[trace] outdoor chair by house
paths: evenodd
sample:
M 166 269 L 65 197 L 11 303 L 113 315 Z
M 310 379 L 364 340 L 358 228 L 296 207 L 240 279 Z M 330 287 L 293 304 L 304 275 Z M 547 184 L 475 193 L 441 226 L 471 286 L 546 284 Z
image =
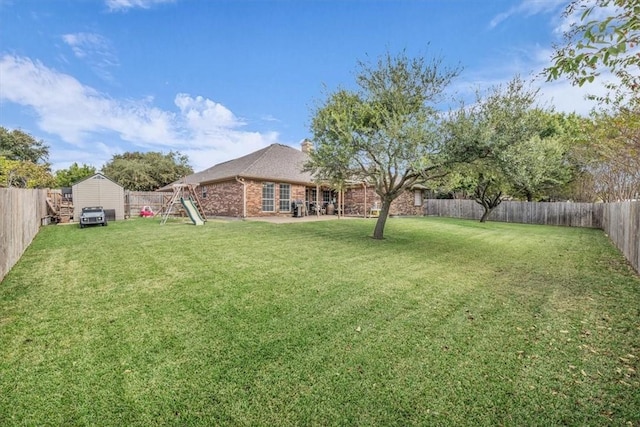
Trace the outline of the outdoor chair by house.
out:
M 326 214 L 326 210 L 324 206 L 320 205 L 319 205 L 315 202 L 310 202 L 309 205 L 309 212 L 311 215 L 315 215 L 319 214 L 322 215 Z

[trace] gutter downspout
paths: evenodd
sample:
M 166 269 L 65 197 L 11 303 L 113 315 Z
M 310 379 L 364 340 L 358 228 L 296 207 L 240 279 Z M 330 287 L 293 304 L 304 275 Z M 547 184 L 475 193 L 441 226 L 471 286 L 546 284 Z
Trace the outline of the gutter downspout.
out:
M 235 179 L 238 182 L 242 184 L 243 188 L 243 200 L 242 205 L 243 203 L 242 219 L 246 218 L 246 183 L 243 178 L 236 176 Z

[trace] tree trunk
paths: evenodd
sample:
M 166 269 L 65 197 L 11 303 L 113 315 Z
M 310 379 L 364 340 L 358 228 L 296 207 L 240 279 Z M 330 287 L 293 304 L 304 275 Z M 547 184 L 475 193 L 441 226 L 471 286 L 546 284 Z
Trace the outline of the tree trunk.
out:
M 481 223 L 485 223 L 488 218 L 493 210 L 493 208 L 490 208 L 486 206 L 483 206 L 484 210 L 484 212 L 480 220 Z
M 374 232 L 372 237 L 375 239 L 383 239 L 384 231 L 385 224 L 389 213 L 392 200 L 383 199 L 380 213 L 375 227 Z
M 501 197 L 503 192 L 499 191 L 494 194 L 489 193 L 488 191 L 490 183 L 485 183 L 485 185 L 478 185 L 474 192 L 474 199 L 476 203 L 480 204 L 483 208 L 484 212 L 480 220 L 481 223 L 486 222 L 489 216 L 492 212 L 502 201 Z

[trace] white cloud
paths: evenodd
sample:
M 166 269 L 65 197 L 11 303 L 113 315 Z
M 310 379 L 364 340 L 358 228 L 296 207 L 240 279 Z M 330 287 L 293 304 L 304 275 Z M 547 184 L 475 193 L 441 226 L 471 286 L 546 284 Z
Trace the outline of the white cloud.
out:
M 98 34 L 92 33 L 81 32 L 73 34 L 66 34 L 62 36 L 63 41 L 71 48 L 75 56 L 80 59 L 87 62 L 94 72 L 104 80 L 111 82 L 113 78 L 109 70 L 113 67 L 119 66 L 119 61 L 110 41 L 106 38 Z
M 519 4 L 512 7 L 507 11 L 498 14 L 490 21 L 489 26 L 490 29 L 494 28 L 504 21 L 513 16 L 520 15 L 531 16 L 544 13 L 556 12 L 567 5 L 567 0 L 524 0 Z
M 281 122 L 281 120 L 277 118 L 272 115 L 267 114 L 262 116 L 261 115 L 260 119 L 266 122 Z
M 63 141 L 77 147 L 80 152 L 74 159 L 65 158 L 67 163 L 86 162 L 86 153 L 93 153 L 94 158 L 107 159 L 117 152 L 139 150 L 169 151 L 176 150 L 189 155 L 194 170 L 200 170 L 222 161 L 245 154 L 278 141 L 278 134 L 273 132 L 263 133 L 243 130 L 244 123 L 223 105 L 201 96 L 192 97 L 186 94 L 177 94 L 174 101 L 179 111 L 166 111 L 153 106 L 153 99 L 131 100 L 116 100 L 81 83 L 73 77 L 49 68 L 39 62 L 24 57 L 5 55 L 0 60 L 0 80 L 3 89 L 0 93 L 0 101 L 13 103 L 33 109 L 38 118 L 38 126 L 48 133 L 59 136 Z M 54 162 L 59 158 L 52 146 L 51 155 Z M 92 162 L 97 168 L 103 165 Z M 54 164 L 54 168 L 65 167 Z
M 187 94 L 180 93 L 175 98 L 175 104 L 180 110 L 190 127 L 203 133 L 214 132 L 220 128 L 234 128 L 245 124 L 237 119 L 232 112 L 222 105 L 214 102 L 201 96 L 194 98 Z
M 465 74 L 460 81 L 456 83 L 452 90 L 469 103 L 475 100 L 474 94 L 476 90 L 483 91 L 491 87 L 506 84 L 517 75 L 526 80 L 531 81 L 531 88 L 539 90 L 539 100 L 543 106 L 554 107 L 556 111 L 583 115 L 587 115 L 594 107 L 598 106 L 597 102 L 587 99 L 587 95 L 603 96 L 606 92 L 605 83 L 614 79 L 609 73 L 604 73 L 592 83 L 580 87 L 572 85 L 569 81 L 562 79 L 552 82 L 546 82 L 546 78 L 542 74 L 543 69 L 550 65 L 550 60 L 553 50 L 537 46 L 533 46 L 526 49 L 512 50 L 506 58 L 499 62 L 492 63 L 490 67 L 483 69 L 477 69 L 472 73 Z
M 586 98 L 587 94 L 602 95 L 607 92 L 603 85 L 594 85 L 588 88 L 575 86 L 565 80 L 560 80 L 553 82 L 538 82 L 540 100 L 546 105 L 550 105 L 554 107 L 556 111 L 570 113 L 576 113 L 580 115 L 586 116 L 592 109 L 598 105 L 596 101 L 593 101 Z
M 147 9 L 152 7 L 157 4 L 168 3 L 172 3 L 176 0 L 106 0 L 105 2 L 110 11 L 118 11 L 125 10 L 133 8 L 140 8 Z
M 62 36 L 63 41 L 70 46 L 77 57 L 84 58 L 96 49 L 101 50 L 106 50 L 109 46 L 108 40 L 98 34 L 80 32 L 82 33 L 66 34 Z

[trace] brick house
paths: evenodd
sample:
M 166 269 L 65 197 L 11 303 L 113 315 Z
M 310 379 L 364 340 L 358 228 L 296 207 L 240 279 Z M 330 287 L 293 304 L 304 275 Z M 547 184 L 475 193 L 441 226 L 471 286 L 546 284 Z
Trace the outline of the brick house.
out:
M 314 182 L 312 174 L 303 171 L 303 165 L 308 159 L 308 154 L 312 147 L 312 143 L 306 139 L 301 145 L 301 150 L 280 144 L 274 144 L 249 154 L 214 166 L 183 178 L 180 183 L 197 184 L 198 197 L 207 216 L 242 217 L 291 216 L 295 206 L 301 206 L 304 214 L 321 214 L 332 213 L 339 198 L 337 192 L 328 186 Z M 380 200 L 372 188 L 361 183 L 349 185 L 342 196 L 345 215 L 370 215 L 372 209 L 380 206 Z M 422 189 L 415 193 L 411 190 L 393 202 L 390 215 L 422 215 Z M 158 191 L 172 191 L 172 185 L 167 185 Z

